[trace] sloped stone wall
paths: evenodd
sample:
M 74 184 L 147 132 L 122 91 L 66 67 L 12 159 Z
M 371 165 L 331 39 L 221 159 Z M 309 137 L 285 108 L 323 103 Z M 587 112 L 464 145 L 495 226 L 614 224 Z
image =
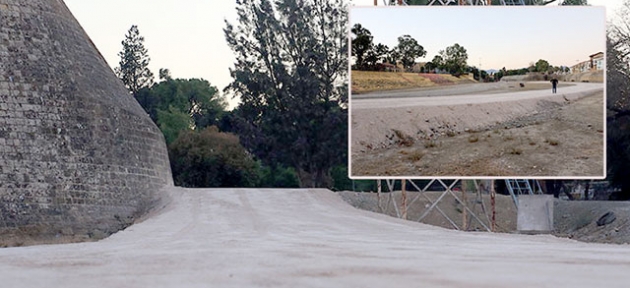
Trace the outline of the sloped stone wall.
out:
M 81 27 L 61 0 L 0 0 L 0 239 L 29 237 L 47 242 L 60 237 L 88 238 L 108 235 L 126 226 L 160 201 L 160 189 L 173 184 L 163 135 L 114 74 Z

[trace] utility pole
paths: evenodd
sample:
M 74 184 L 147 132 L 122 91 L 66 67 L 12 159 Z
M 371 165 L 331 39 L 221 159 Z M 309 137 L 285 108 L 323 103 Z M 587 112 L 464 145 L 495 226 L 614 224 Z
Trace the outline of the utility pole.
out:
M 463 181 L 462 182 L 462 190 L 461 188 L 462 194 L 463 207 L 462 210 L 462 227 L 464 231 L 467 231 L 468 229 L 468 221 L 467 212 L 466 205 L 467 207 L 466 188 L 467 188 Z
M 490 194 L 491 198 L 492 214 L 491 228 L 492 232 L 496 232 L 496 205 L 495 200 L 496 196 L 495 185 L 495 179 L 491 180 Z
M 401 182 L 402 193 L 401 191 L 402 197 L 401 205 L 402 207 L 402 218 L 406 220 L 407 220 L 407 202 L 406 185 L 406 181 L 404 178 Z

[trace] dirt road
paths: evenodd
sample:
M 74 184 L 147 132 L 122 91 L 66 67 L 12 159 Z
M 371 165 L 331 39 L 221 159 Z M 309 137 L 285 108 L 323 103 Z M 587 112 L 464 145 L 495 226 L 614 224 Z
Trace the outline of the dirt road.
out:
M 536 236 L 457 232 L 356 209 L 345 203 L 338 195 L 326 190 L 226 189 L 187 189 L 173 188 L 171 192 L 173 200 L 162 213 L 99 242 L 75 244 L 37 246 L 0 249 L 0 277 L 2 287 L 307 287 L 626 287 L 630 277 L 630 247 L 626 245 L 589 244 L 546 236 Z
M 476 92 L 470 94 L 434 97 L 427 96 L 392 98 L 390 92 L 368 98 L 351 100 L 351 171 L 353 176 L 410 176 L 417 177 L 450 176 L 529 176 L 602 177 L 604 173 L 603 164 L 604 144 L 603 99 L 603 84 L 585 83 L 563 83 L 570 86 L 560 87 L 557 94 L 553 94 L 547 89 L 506 93 L 500 89 L 493 89 L 480 94 Z M 525 87 L 544 84 L 527 82 Z
M 433 87 L 428 89 L 416 89 L 397 91 L 391 91 L 375 92 L 357 95 L 352 97 L 351 108 L 353 112 L 364 109 L 374 109 L 425 106 L 436 106 L 493 103 L 498 102 L 520 101 L 528 99 L 545 98 L 554 96 L 551 92 L 551 84 L 546 82 L 526 82 L 524 89 L 531 85 L 537 87 L 548 86 L 548 89 L 539 89 L 519 91 L 508 91 L 509 83 L 470 84 L 441 87 L 437 89 Z M 574 95 L 577 97 L 603 91 L 603 87 L 602 83 L 562 83 L 564 87 L 559 87 L 556 96 L 567 95 Z M 510 85 L 517 85 L 515 82 Z

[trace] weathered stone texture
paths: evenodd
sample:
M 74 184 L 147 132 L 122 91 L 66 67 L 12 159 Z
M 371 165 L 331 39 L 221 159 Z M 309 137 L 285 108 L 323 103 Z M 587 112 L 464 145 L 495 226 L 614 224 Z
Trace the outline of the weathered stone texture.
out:
M 119 229 L 151 207 L 158 200 L 160 188 L 173 184 L 163 135 L 113 73 L 81 27 L 61 0 L 0 0 L 0 238 L 21 234 L 44 239 L 61 235 L 106 235 Z

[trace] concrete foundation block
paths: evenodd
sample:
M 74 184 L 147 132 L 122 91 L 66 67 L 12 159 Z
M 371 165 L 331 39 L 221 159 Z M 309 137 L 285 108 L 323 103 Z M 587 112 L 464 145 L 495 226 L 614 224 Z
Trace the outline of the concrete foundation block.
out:
M 552 195 L 518 195 L 518 201 L 517 226 L 517 230 L 522 233 L 543 233 L 553 231 L 553 207 L 554 199 Z

